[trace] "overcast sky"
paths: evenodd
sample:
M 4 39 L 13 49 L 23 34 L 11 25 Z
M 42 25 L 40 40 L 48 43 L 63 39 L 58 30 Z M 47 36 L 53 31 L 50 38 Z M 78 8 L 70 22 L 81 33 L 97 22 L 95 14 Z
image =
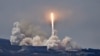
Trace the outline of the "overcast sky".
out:
M 39 25 L 43 31 L 48 32 L 46 33 L 50 34 L 50 26 L 46 21 L 46 13 L 47 15 L 49 11 L 53 11 L 59 14 L 60 16 L 57 18 L 60 20 L 56 21 L 56 29 L 58 32 L 59 39 L 60 38 L 65 38 L 63 37 L 68 36 L 72 38 L 74 42 L 75 40 L 80 46 L 88 48 L 90 47 L 91 48 L 100 48 L 100 0 L 0 0 L 0 38 L 5 38 L 9 39 L 11 34 L 12 26 L 15 21 L 19 21 L 23 19 L 26 19 L 31 21 L 35 24 Z

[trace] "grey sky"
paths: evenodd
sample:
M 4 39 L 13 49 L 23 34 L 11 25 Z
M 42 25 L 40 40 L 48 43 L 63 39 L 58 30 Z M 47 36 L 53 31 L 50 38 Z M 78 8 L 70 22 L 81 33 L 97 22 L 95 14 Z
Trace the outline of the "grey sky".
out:
M 27 19 L 32 21 L 35 24 L 39 25 L 41 28 L 43 30 L 50 34 L 50 30 L 52 29 L 48 28 L 51 26 L 46 22 L 45 21 L 45 13 L 50 10 L 54 10 L 58 12 L 62 12 L 63 17 L 58 18 L 61 19 L 57 22 L 56 27 L 57 31 L 58 29 L 58 34 L 60 38 L 64 38 L 64 36 L 69 36 L 81 46 L 83 47 L 100 48 L 100 24 L 99 26 L 100 22 L 99 23 L 100 19 L 100 0 L 0 0 L 0 38 L 9 38 L 11 34 L 12 26 L 15 21 L 19 21 L 23 19 Z M 70 17 L 67 17 L 67 14 L 64 12 L 68 11 L 69 9 L 72 12 Z

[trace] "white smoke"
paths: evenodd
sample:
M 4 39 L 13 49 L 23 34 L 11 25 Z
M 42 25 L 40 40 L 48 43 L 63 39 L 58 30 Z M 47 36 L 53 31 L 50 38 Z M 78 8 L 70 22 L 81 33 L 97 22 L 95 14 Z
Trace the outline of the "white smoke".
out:
M 71 49 L 72 48 L 71 41 L 72 43 L 72 39 L 69 37 L 65 37 L 62 41 L 61 43 L 63 48 L 66 49 Z
M 22 46 L 43 46 L 43 43 L 41 38 L 39 37 L 41 36 L 36 35 L 35 37 L 31 38 L 27 37 L 22 40 L 19 45 Z
M 51 36 L 49 39 L 44 38 L 37 34 L 35 34 L 32 30 L 31 32 L 32 28 L 31 27 L 27 28 L 23 28 L 19 26 L 27 27 L 22 25 L 18 22 L 15 22 L 12 30 L 12 34 L 10 40 L 11 44 L 14 45 L 27 46 L 47 46 L 48 49 L 52 49 L 61 50 L 67 50 L 76 49 L 80 49 L 80 47 L 74 42 L 73 42 L 71 38 L 66 36 L 63 40 L 60 40 L 58 36 L 56 34 Z M 36 36 L 31 36 L 34 35 Z
M 36 29 L 37 27 L 33 27 L 32 24 L 29 23 L 29 22 L 16 22 L 13 24 L 12 34 L 10 38 L 11 45 L 24 45 L 25 44 L 26 45 L 27 43 L 26 42 L 28 42 L 29 38 L 30 38 L 34 40 L 32 42 L 34 42 L 32 45 L 35 45 L 37 42 L 40 41 L 40 40 L 38 40 L 40 37 L 39 36 L 38 37 L 37 36 L 36 37 L 34 37 L 35 35 L 40 35 L 41 36 L 41 41 L 43 41 L 43 39 L 44 37 L 43 37 L 44 36 L 44 32 L 42 33 L 41 31 L 38 30 L 38 29 Z M 27 37 L 29 37 L 27 38 Z M 29 42 L 30 43 L 30 41 Z M 34 43 L 36 43 L 34 44 Z M 34 38 L 33 38 L 34 37 Z M 26 43 L 26 44 L 25 43 Z
M 76 42 L 72 41 L 72 39 L 71 38 L 66 36 L 62 41 L 62 46 L 65 50 L 76 49 L 80 49 L 80 48 L 77 44 Z
M 19 45 L 22 46 L 32 46 L 32 38 L 26 37 L 28 38 L 25 38 L 21 41 Z
M 48 48 L 49 49 L 51 48 L 56 49 L 60 49 L 58 48 L 62 45 L 59 43 L 61 43 L 58 37 L 59 36 L 54 35 L 56 36 L 52 36 L 47 40 L 46 45 Z
M 40 36 L 36 35 L 38 36 L 33 37 L 32 44 L 34 46 L 42 46 L 43 44 L 42 40 L 41 40 Z
M 25 36 L 25 35 L 21 33 L 20 29 L 19 25 L 20 26 L 19 22 L 15 22 L 13 26 L 12 33 L 10 40 L 11 44 L 14 45 L 18 45 L 22 40 Z

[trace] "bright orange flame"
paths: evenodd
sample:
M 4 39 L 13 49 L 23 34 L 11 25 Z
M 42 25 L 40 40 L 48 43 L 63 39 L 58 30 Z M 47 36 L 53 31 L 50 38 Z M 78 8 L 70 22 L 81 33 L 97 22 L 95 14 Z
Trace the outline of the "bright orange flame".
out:
M 51 12 L 51 21 L 54 21 L 54 14 L 55 13 Z

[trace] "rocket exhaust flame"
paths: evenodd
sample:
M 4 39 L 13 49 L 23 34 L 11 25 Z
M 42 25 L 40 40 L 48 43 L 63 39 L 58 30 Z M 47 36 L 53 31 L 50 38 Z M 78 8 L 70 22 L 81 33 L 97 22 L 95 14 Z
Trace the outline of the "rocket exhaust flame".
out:
M 51 34 L 53 34 L 50 36 L 54 36 L 54 19 L 55 21 L 54 17 L 54 13 L 52 11 L 50 15 L 51 19 L 51 22 L 52 30 Z

